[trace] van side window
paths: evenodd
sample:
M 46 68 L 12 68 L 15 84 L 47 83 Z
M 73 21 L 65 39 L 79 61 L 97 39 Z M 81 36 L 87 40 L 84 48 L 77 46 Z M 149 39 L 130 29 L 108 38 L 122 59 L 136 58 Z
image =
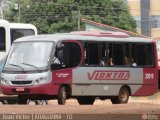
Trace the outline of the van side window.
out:
M 5 40 L 6 36 L 5 33 L 6 35 L 5 30 L 3 27 L 0 27 L 0 51 L 5 51 L 6 49 L 6 44 Z

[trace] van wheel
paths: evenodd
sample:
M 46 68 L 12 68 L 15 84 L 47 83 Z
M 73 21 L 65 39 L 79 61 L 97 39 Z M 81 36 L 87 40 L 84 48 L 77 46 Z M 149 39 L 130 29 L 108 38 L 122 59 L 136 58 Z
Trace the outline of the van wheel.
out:
M 77 100 L 80 105 L 93 105 L 94 101 L 95 101 L 95 97 L 92 97 L 84 96 L 82 97 L 77 97 Z
M 66 87 L 62 86 L 59 91 L 58 96 L 58 104 L 61 105 L 65 105 L 67 97 L 67 94 Z
M 112 104 L 124 104 L 128 103 L 129 96 L 129 92 L 128 88 L 124 87 L 122 87 L 119 92 L 119 95 L 112 98 L 111 99 Z

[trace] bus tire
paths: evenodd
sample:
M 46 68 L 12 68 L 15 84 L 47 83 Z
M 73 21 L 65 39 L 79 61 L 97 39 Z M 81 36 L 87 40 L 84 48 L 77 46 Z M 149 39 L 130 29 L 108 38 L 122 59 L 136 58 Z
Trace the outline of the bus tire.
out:
M 77 97 L 77 100 L 80 105 L 93 105 L 94 101 L 95 101 L 95 97 L 92 97 L 84 96 L 82 97 Z
M 126 87 L 122 87 L 119 92 L 118 96 L 116 96 L 112 98 L 111 99 L 112 104 L 124 104 L 128 103 L 129 95 L 129 89 Z
M 29 104 L 28 101 L 28 99 L 20 95 L 18 96 L 18 100 L 17 104 L 21 104 L 24 105 Z
M 60 87 L 58 95 L 58 104 L 61 105 L 65 105 L 67 97 L 67 92 L 66 87 L 62 86 L 63 87 Z

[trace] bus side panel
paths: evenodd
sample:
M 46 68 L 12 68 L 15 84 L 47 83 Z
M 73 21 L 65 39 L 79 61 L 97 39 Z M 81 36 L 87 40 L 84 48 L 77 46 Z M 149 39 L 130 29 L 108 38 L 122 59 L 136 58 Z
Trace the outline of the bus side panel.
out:
M 55 85 L 57 89 L 54 90 L 54 95 L 58 95 L 58 92 L 61 85 L 71 85 L 72 81 L 72 70 L 73 69 L 70 68 L 66 69 L 56 70 L 52 71 L 52 84 L 54 87 Z
M 156 91 L 157 93 L 158 88 L 157 83 L 158 83 L 157 79 L 158 81 L 157 76 L 157 70 L 154 68 L 144 68 L 143 71 L 143 86 L 135 92 L 134 96 L 146 96 L 154 94 Z
M 53 83 L 58 84 L 71 84 L 72 80 L 72 69 L 63 69 L 61 70 L 54 70 L 52 73 L 52 79 Z
M 114 96 L 118 95 L 120 88 L 125 85 L 129 86 L 131 90 L 131 94 L 133 94 L 142 86 L 143 82 L 143 69 L 139 68 L 135 68 L 129 69 L 131 68 L 110 67 L 80 67 L 78 68 L 73 70 L 73 78 L 72 91 L 72 95 L 76 96 L 80 95 L 85 96 L 89 95 L 96 96 Z

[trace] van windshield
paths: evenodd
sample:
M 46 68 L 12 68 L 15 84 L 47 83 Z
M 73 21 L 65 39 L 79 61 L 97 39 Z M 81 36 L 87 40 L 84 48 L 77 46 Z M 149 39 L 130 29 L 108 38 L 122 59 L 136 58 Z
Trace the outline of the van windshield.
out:
M 16 42 L 18 43 L 14 43 L 12 47 L 8 57 L 5 65 L 4 70 L 14 71 L 18 71 L 35 70 L 41 70 L 46 69 L 49 65 L 50 57 L 52 48 L 54 44 L 53 42 Z

